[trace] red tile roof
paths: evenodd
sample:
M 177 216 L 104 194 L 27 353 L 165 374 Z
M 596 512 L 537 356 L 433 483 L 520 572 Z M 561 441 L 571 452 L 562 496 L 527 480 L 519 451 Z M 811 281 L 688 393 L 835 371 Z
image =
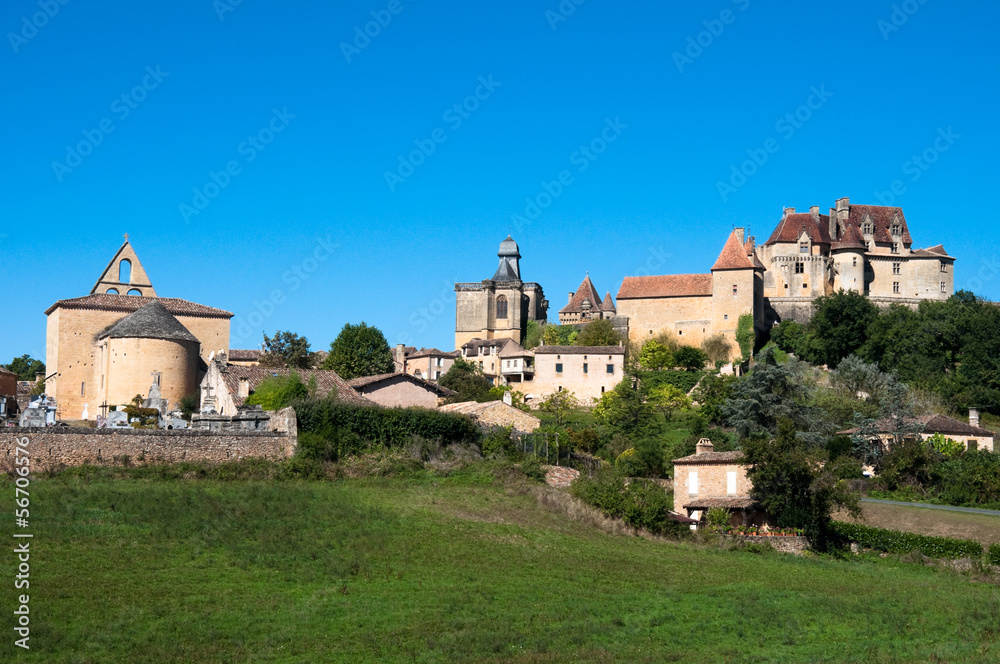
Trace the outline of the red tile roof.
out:
M 711 296 L 713 289 L 712 274 L 688 274 L 686 275 L 668 275 L 633 277 L 625 277 L 617 295 L 617 300 L 641 298 L 672 297 Z
M 918 416 L 907 420 L 909 422 L 913 422 L 923 425 L 921 432 L 929 434 L 940 433 L 944 435 L 959 435 L 985 437 L 993 437 L 997 435 L 994 431 L 972 426 L 969 423 L 939 414 Z M 881 420 L 875 423 L 878 433 L 890 433 L 896 430 L 888 420 Z M 851 428 L 837 433 L 844 435 L 849 435 L 857 432 L 858 428 Z
M 360 395 L 345 381 L 335 372 L 331 370 L 295 370 L 302 382 L 308 385 L 312 379 L 316 378 L 317 396 L 325 397 L 336 389 L 338 401 L 354 405 L 365 406 L 375 406 L 378 405 Z M 246 379 L 249 383 L 249 388 L 251 392 L 255 391 L 264 380 L 273 376 L 286 376 L 290 373 L 289 369 L 282 368 L 248 367 L 229 364 L 223 374 L 227 388 L 231 395 L 235 405 L 242 405 L 245 399 L 239 396 L 239 384 L 242 379 Z
M 829 232 L 829 215 L 818 215 L 814 217 L 811 213 L 791 213 L 783 216 L 767 241 L 764 245 L 771 245 L 775 243 L 797 243 L 804 230 L 813 243 L 830 244 L 831 240 Z
M 581 283 L 575 292 L 573 297 L 566 306 L 561 309 L 558 313 L 580 313 L 584 311 L 583 304 L 584 300 L 589 300 L 590 306 L 589 311 L 599 311 L 603 309 L 603 302 L 592 282 L 588 274 Z
M 725 463 L 741 462 L 745 459 L 742 451 L 727 451 L 723 452 L 704 452 L 672 460 L 674 464 L 680 464 Z
M 616 307 L 612 298 L 608 290 L 604 299 L 602 303 L 601 308 L 606 311 L 615 311 Z
M 537 347 L 533 350 L 535 354 L 595 355 L 625 355 L 625 350 L 623 346 L 568 346 L 547 345 Z
M 860 227 L 869 218 L 873 224 L 873 234 L 875 242 L 890 243 L 894 241 L 891 235 L 891 225 L 895 221 L 901 225 L 901 241 L 908 246 L 912 241 L 902 209 L 898 207 L 850 204 L 849 209 L 848 223 Z
M 848 225 L 846 232 L 842 235 L 840 239 L 832 244 L 831 249 L 835 250 L 840 249 L 868 249 L 860 230 L 856 226 Z
M 744 244 L 735 230 L 733 230 L 728 238 L 716 262 L 712 267 L 712 270 L 754 269 L 755 266 L 749 256 Z
M 422 348 L 418 351 L 415 351 L 408 354 L 406 359 L 416 359 L 426 357 L 445 357 L 456 358 L 462 355 L 460 351 L 442 351 L 436 348 Z
M 169 313 L 175 316 L 189 316 L 215 318 L 233 318 L 233 313 L 184 300 L 175 298 L 158 298 L 137 296 L 106 294 L 102 293 L 58 301 L 45 311 L 46 315 L 50 314 L 58 308 L 114 311 L 126 313 L 133 313 L 148 303 L 156 301 L 163 305 Z
M 397 379 L 407 381 L 417 385 L 444 397 L 450 397 L 456 395 L 457 393 L 449 389 L 404 372 L 396 372 L 391 373 L 352 379 L 346 382 L 353 388 L 366 388 Z M 372 390 L 362 390 L 369 393 Z

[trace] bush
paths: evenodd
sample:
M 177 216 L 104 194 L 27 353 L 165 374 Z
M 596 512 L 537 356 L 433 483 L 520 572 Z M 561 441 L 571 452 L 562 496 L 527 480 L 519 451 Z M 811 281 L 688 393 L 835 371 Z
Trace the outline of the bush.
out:
M 989 564 L 994 565 L 1000 565 L 1000 543 L 995 543 L 990 546 L 988 551 L 987 558 Z
M 533 455 L 526 455 L 520 464 L 521 470 L 528 478 L 541 482 L 545 482 L 545 473 L 537 456 Z
M 492 428 L 483 436 L 481 447 L 483 456 L 488 458 L 493 457 L 509 457 L 513 455 L 515 451 L 515 446 L 511 439 L 512 427 L 507 427 L 497 426 Z
M 643 371 L 639 374 L 639 378 L 643 392 L 648 393 L 658 387 L 665 385 L 671 385 L 687 393 L 693 389 L 703 375 L 702 371 L 661 370 L 663 371 Z
M 658 534 L 679 536 L 688 533 L 687 526 L 671 519 L 672 496 L 655 483 L 643 480 L 632 479 L 626 485 L 626 477 L 613 470 L 605 470 L 597 473 L 593 478 L 581 477 L 571 485 L 571 492 L 583 501 L 597 508 L 607 516 L 622 519 L 626 524 Z
M 857 542 L 860 546 L 890 553 L 903 554 L 916 550 L 932 558 L 969 558 L 980 559 L 983 554 L 983 548 L 979 542 L 972 540 L 963 540 L 951 538 L 927 536 L 849 523 L 833 521 L 833 529 L 836 534 L 849 541 Z

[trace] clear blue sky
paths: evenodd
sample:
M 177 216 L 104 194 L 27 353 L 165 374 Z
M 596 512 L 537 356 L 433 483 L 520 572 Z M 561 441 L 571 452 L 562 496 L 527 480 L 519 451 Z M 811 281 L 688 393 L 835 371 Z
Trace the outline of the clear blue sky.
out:
M 233 346 L 255 346 L 263 331 L 294 330 L 325 349 L 346 322 L 366 321 L 382 329 L 389 341 L 451 349 L 454 323 L 451 283 L 487 279 L 495 270 L 497 244 L 511 231 L 522 249 L 522 277 L 542 284 L 555 313 L 588 270 L 599 290 L 615 292 L 626 274 L 707 272 L 732 226 L 746 226 L 763 241 L 787 206 L 829 208 L 839 196 L 870 204 L 895 182 L 916 246 L 942 244 L 957 258 L 956 285 L 1000 300 L 1000 246 L 994 233 L 998 143 L 998 7 L 995 3 L 910 0 L 894 18 L 892 2 L 776 3 L 748 0 L 701 3 L 585 1 L 564 17 L 558 1 L 439 3 L 423 0 L 274 3 L 257 0 L 114 2 L 10 0 L 1 11 L 4 160 L 0 160 L 0 275 L 8 293 L 0 330 L 0 362 L 24 353 L 44 356 L 45 309 L 58 299 L 86 295 L 128 232 L 160 295 L 183 298 L 234 312 Z M 530 224 L 512 222 L 565 169 L 573 179 Z M 768 157 L 735 191 L 719 192 L 749 153 Z M 398 160 L 417 149 L 417 141 L 435 149 L 410 173 Z M 345 49 L 374 16 L 387 23 L 376 36 Z M 327 260 L 311 263 L 319 237 L 339 246 Z M 577 152 L 603 134 L 614 139 L 601 154 Z M 274 294 L 281 303 L 252 320 L 250 315 Z M 388 184 L 386 171 L 407 176 Z M 215 197 L 196 201 L 195 188 Z

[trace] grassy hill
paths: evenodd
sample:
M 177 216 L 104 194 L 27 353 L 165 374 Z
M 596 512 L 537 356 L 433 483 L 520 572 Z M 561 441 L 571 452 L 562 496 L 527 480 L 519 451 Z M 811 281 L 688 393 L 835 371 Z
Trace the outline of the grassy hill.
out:
M 566 500 L 545 499 L 547 490 L 481 465 L 444 477 L 414 471 L 411 477 L 325 480 L 134 479 L 75 473 L 33 482 L 32 633 L 30 654 L 4 643 L 2 661 L 62 663 L 155 662 L 665 662 L 992 662 L 1000 659 L 1000 588 L 951 572 L 865 557 L 842 560 L 752 553 L 609 534 L 569 515 Z M 2 575 L 11 580 L 15 564 L 11 555 L 2 556 Z M 5 582 L 4 606 L 11 607 L 15 591 Z M 12 497 L 14 484 L 4 478 L 0 491 Z

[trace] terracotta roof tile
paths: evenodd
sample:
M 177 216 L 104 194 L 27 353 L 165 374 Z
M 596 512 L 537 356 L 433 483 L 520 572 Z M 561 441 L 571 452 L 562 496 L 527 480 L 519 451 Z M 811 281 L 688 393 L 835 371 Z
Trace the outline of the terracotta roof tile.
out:
M 712 274 L 688 274 L 686 275 L 666 275 L 635 277 L 625 277 L 617 295 L 617 300 L 641 298 L 672 297 L 711 296 L 713 291 Z
M 712 267 L 712 270 L 753 269 L 755 266 L 749 257 L 743 242 L 740 239 L 735 229 L 728 238 L 716 262 Z
M 536 355 L 540 354 L 593 355 L 625 355 L 625 350 L 623 346 L 565 346 L 547 345 L 537 347 L 533 350 Z
M 894 241 L 891 235 L 891 224 L 896 220 L 901 226 L 901 241 L 908 246 L 912 241 L 902 209 L 898 207 L 850 204 L 849 209 L 848 224 L 855 225 L 860 229 L 867 218 L 873 222 L 873 234 L 875 242 L 890 243 Z
M 840 249 L 868 249 L 860 230 L 856 226 L 848 225 L 847 229 L 840 239 L 831 245 L 831 249 L 835 250 Z
M 674 464 L 723 463 L 741 462 L 745 459 L 742 451 L 726 451 L 724 452 L 705 452 L 698 454 L 691 455 L 673 460 Z
M 426 357 L 450 357 L 455 358 L 461 355 L 460 351 L 442 351 L 436 348 L 422 348 L 418 351 L 414 351 L 407 355 L 407 359 L 416 359 Z
M 775 243 L 797 243 L 803 231 L 805 231 L 813 243 L 831 244 L 831 238 L 829 232 L 829 215 L 818 215 L 814 217 L 811 213 L 791 213 L 783 216 L 767 241 L 764 245 L 771 245 Z
M 686 509 L 701 510 L 716 508 L 742 509 L 757 508 L 762 507 L 755 499 L 745 496 L 708 496 L 704 497 L 697 497 L 682 506 Z
M 395 379 L 401 379 L 418 385 L 436 393 L 441 396 L 448 397 L 456 395 L 457 393 L 449 389 L 404 372 L 395 372 L 391 373 L 357 378 L 346 381 L 352 388 L 364 388 Z
M 994 437 L 998 434 L 993 431 L 979 427 L 974 427 L 966 422 L 939 414 L 937 415 L 925 415 L 907 419 L 906 421 L 923 425 L 921 432 L 929 434 L 940 433 L 946 435 L 960 435 L 984 437 Z M 879 433 L 888 433 L 894 430 L 889 420 L 880 420 L 875 423 Z M 843 435 L 850 435 L 858 432 L 857 427 L 838 432 Z
M 606 311 L 616 311 L 616 307 L 612 298 L 608 290 L 604 299 L 602 303 L 601 308 Z
M 71 309 L 82 309 L 115 311 L 127 313 L 134 312 L 150 302 L 156 301 L 162 304 L 171 315 L 178 316 L 191 316 L 215 318 L 233 318 L 233 313 L 218 309 L 176 298 L 158 298 L 137 296 L 106 294 L 101 293 L 71 299 L 59 300 L 45 311 L 46 316 L 58 308 Z
M 559 313 L 580 313 L 585 311 L 583 307 L 584 300 L 589 301 L 590 305 L 589 311 L 599 311 L 603 309 L 603 302 L 592 282 L 588 274 L 581 283 L 568 304 L 559 311 Z
M 360 395 L 334 371 L 326 370 L 294 370 L 300 377 L 303 383 L 308 384 L 315 376 L 317 388 L 317 395 L 324 397 L 329 395 L 331 391 L 336 390 L 338 400 L 345 403 L 361 406 L 376 406 L 378 405 Z M 239 396 L 239 386 L 241 379 L 246 379 L 249 383 L 250 392 L 255 391 L 263 380 L 273 376 L 286 376 L 292 371 L 283 368 L 248 367 L 235 365 L 227 365 L 226 370 L 223 374 L 227 388 L 232 396 L 235 405 L 242 405 L 245 399 Z

